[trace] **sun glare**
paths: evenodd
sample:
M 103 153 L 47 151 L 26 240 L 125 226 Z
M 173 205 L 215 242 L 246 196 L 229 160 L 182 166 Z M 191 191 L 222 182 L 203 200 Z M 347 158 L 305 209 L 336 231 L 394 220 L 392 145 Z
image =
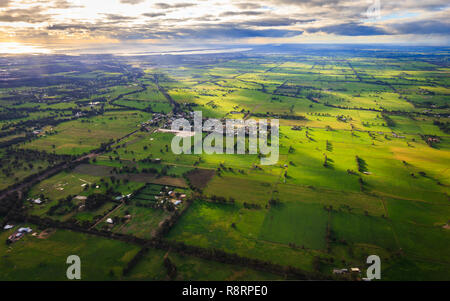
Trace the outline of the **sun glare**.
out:
M 13 42 L 0 42 L 0 53 L 5 54 L 35 54 L 33 53 L 40 54 L 49 53 L 52 52 L 48 49 L 39 46 L 24 44 Z

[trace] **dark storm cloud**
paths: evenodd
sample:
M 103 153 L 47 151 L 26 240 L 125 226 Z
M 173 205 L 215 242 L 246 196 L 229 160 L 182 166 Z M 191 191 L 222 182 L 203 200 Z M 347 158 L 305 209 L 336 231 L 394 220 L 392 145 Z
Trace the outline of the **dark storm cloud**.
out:
M 180 3 L 174 4 L 160 3 L 156 3 L 154 4 L 157 8 L 164 9 L 169 9 L 180 8 L 184 8 L 194 6 L 196 6 L 196 4 L 192 3 Z
M 383 25 L 383 27 L 375 25 L 366 25 L 354 22 L 340 24 L 313 28 L 308 28 L 307 32 L 312 33 L 321 32 L 345 36 L 361 36 L 384 35 L 404 34 L 427 35 L 429 34 L 450 35 L 450 22 L 446 20 L 419 20 L 421 21 L 399 22 L 393 22 Z
M 272 38 L 289 37 L 297 36 L 302 34 L 302 31 L 287 30 L 277 29 L 251 29 L 242 27 L 238 25 L 236 26 L 207 26 L 190 29 L 185 28 L 174 32 L 178 37 L 186 38 L 201 39 L 238 39 L 243 38 L 266 37 Z
M 450 35 L 450 22 L 446 21 L 430 20 L 425 20 L 423 21 L 418 21 L 403 23 L 396 24 L 392 25 L 395 31 L 400 34 L 437 34 Z
M 392 34 L 382 28 L 374 26 L 363 25 L 356 23 L 343 23 L 345 24 L 340 24 L 307 29 L 307 32 L 312 33 L 320 32 L 345 36 L 361 36 L 382 35 Z

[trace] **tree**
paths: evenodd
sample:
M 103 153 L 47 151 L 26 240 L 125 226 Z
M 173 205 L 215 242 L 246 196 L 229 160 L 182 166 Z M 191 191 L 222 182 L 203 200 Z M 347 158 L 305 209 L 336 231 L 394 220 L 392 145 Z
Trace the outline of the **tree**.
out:
M 176 266 L 172 262 L 168 256 L 168 254 L 166 254 L 164 258 L 164 259 L 163 263 L 167 270 L 167 273 L 170 279 L 172 280 L 176 278 L 177 274 L 177 270 Z
M 99 208 L 107 202 L 111 201 L 111 200 L 108 196 L 101 194 L 93 194 L 89 196 L 88 196 L 85 202 L 86 209 L 89 210 L 94 210 Z

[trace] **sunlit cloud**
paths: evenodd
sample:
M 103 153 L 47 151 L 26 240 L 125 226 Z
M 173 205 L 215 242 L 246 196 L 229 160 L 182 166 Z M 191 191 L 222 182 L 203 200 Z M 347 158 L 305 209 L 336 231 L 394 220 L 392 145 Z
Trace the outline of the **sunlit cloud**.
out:
M 0 54 L 34 54 L 32 53 L 39 54 L 46 54 L 51 52 L 51 50 L 45 48 L 40 46 L 30 45 L 20 43 L 12 42 L 0 42 Z
M 437 41 L 442 44 L 449 44 L 450 8 L 447 0 L 432 0 L 428 1 L 410 0 L 391 2 L 381 0 L 380 18 L 374 19 L 367 18 L 367 11 L 371 3 L 366 0 L 270 0 L 264 1 L 246 0 L 177 0 L 164 2 L 159 0 L 60 0 L 48 1 L 12 0 L 8 1 L 0 0 L 0 41 L 31 43 L 49 48 L 66 43 L 72 45 L 78 41 L 80 46 L 90 42 L 109 41 L 120 42 L 149 40 L 153 44 L 184 44 L 188 43 L 199 44 L 229 43 L 234 44 L 256 41 L 260 43 L 272 43 L 280 41 L 298 43 L 320 41 L 327 41 L 331 43 L 342 40 L 358 43 L 372 37 L 376 37 L 378 41 L 416 42 Z

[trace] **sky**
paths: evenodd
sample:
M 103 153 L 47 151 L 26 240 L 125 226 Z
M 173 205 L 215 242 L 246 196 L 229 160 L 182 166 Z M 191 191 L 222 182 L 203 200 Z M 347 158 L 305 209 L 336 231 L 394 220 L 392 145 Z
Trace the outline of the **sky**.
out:
M 185 47 L 198 48 L 213 47 L 218 44 L 225 45 L 291 43 L 362 43 L 371 44 L 384 43 L 430 45 L 450 45 L 450 2 L 446 0 L 310 0 L 176 0 L 165 2 L 158 0 L 0 0 L 0 53 L 51 52 L 55 50 L 74 49 L 114 49 L 128 44 L 147 49 L 161 49 L 167 47 L 171 50 Z

